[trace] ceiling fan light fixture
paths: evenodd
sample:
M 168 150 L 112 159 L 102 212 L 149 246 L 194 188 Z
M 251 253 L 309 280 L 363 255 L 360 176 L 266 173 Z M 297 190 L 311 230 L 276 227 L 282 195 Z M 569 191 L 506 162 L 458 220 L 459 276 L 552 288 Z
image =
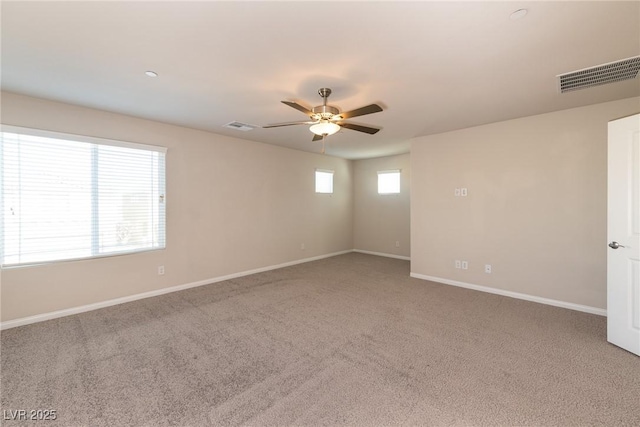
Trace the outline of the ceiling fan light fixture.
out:
M 318 123 L 311 126 L 310 129 L 311 132 L 317 135 L 332 135 L 339 131 L 341 127 L 337 124 L 327 120 L 323 120 Z

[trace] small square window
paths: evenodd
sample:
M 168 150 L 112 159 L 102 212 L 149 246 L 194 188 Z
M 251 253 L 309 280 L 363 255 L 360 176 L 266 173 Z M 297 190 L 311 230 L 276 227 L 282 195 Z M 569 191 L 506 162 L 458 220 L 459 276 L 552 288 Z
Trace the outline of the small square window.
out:
M 400 193 L 400 170 L 389 170 L 387 171 L 378 171 L 378 194 L 395 194 Z
M 322 193 L 329 194 L 333 193 L 333 177 L 334 171 L 328 170 L 316 169 L 315 176 L 315 189 L 316 193 Z

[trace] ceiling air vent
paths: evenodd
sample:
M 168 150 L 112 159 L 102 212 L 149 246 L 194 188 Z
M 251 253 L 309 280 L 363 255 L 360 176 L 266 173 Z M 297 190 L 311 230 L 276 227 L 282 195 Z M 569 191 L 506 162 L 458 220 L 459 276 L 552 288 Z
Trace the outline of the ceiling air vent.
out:
M 235 121 L 224 125 L 224 127 L 241 131 L 249 131 L 255 129 L 257 126 L 252 125 Z
M 629 58 L 588 68 L 558 75 L 558 85 L 560 93 L 562 93 L 615 82 L 636 78 L 640 69 L 640 56 Z

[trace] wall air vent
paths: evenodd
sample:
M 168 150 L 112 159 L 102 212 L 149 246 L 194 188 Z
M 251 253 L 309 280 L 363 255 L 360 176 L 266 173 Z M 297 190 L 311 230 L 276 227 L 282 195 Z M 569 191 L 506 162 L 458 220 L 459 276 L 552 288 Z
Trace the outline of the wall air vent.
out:
M 241 131 L 249 131 L 255 129 L 257 126 L 252 125 L 235 121 L 234 121 L 224 125 L 224 127 Z
M 636 78 L 640 70 L 640 56 L 633 57 L 580 70 L 558 75 L 558 91 L 562 93 L 615 82 Z

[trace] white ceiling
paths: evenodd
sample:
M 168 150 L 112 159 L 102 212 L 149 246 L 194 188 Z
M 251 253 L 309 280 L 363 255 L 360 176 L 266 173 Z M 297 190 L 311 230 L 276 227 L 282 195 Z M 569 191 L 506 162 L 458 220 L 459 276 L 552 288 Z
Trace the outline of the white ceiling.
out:
M 334 91 L 328 102 L 345 111 L 378 102 L 385 111 L 349 120 L 355 123 L 383 128 L 374 136 L 345 129 L 328 139 L 327 154 L 353 159 L 383 156 L 408 152 L 410 138 L 482 124 L 640 95 L 640 78 L 559 95 L 555 75 L 640 54 L 640 2 L 478 2 L 64 2 L 2 2 L 2 90 L 86 106 L 312 152 L 320 151 L 306 125 L 244 132 L 221 127 L 232 120 L 258 125 L 306 119 L 303 114 L 279 102 L 290 99 L 311 107 L 322 103 L 316 90 L 328 86 Z M 526 18 L 511 21 L 510 13 L 521 8 L 529 9 Z M 145 70 L 157 71 L 159 78 L 145 77 Z

